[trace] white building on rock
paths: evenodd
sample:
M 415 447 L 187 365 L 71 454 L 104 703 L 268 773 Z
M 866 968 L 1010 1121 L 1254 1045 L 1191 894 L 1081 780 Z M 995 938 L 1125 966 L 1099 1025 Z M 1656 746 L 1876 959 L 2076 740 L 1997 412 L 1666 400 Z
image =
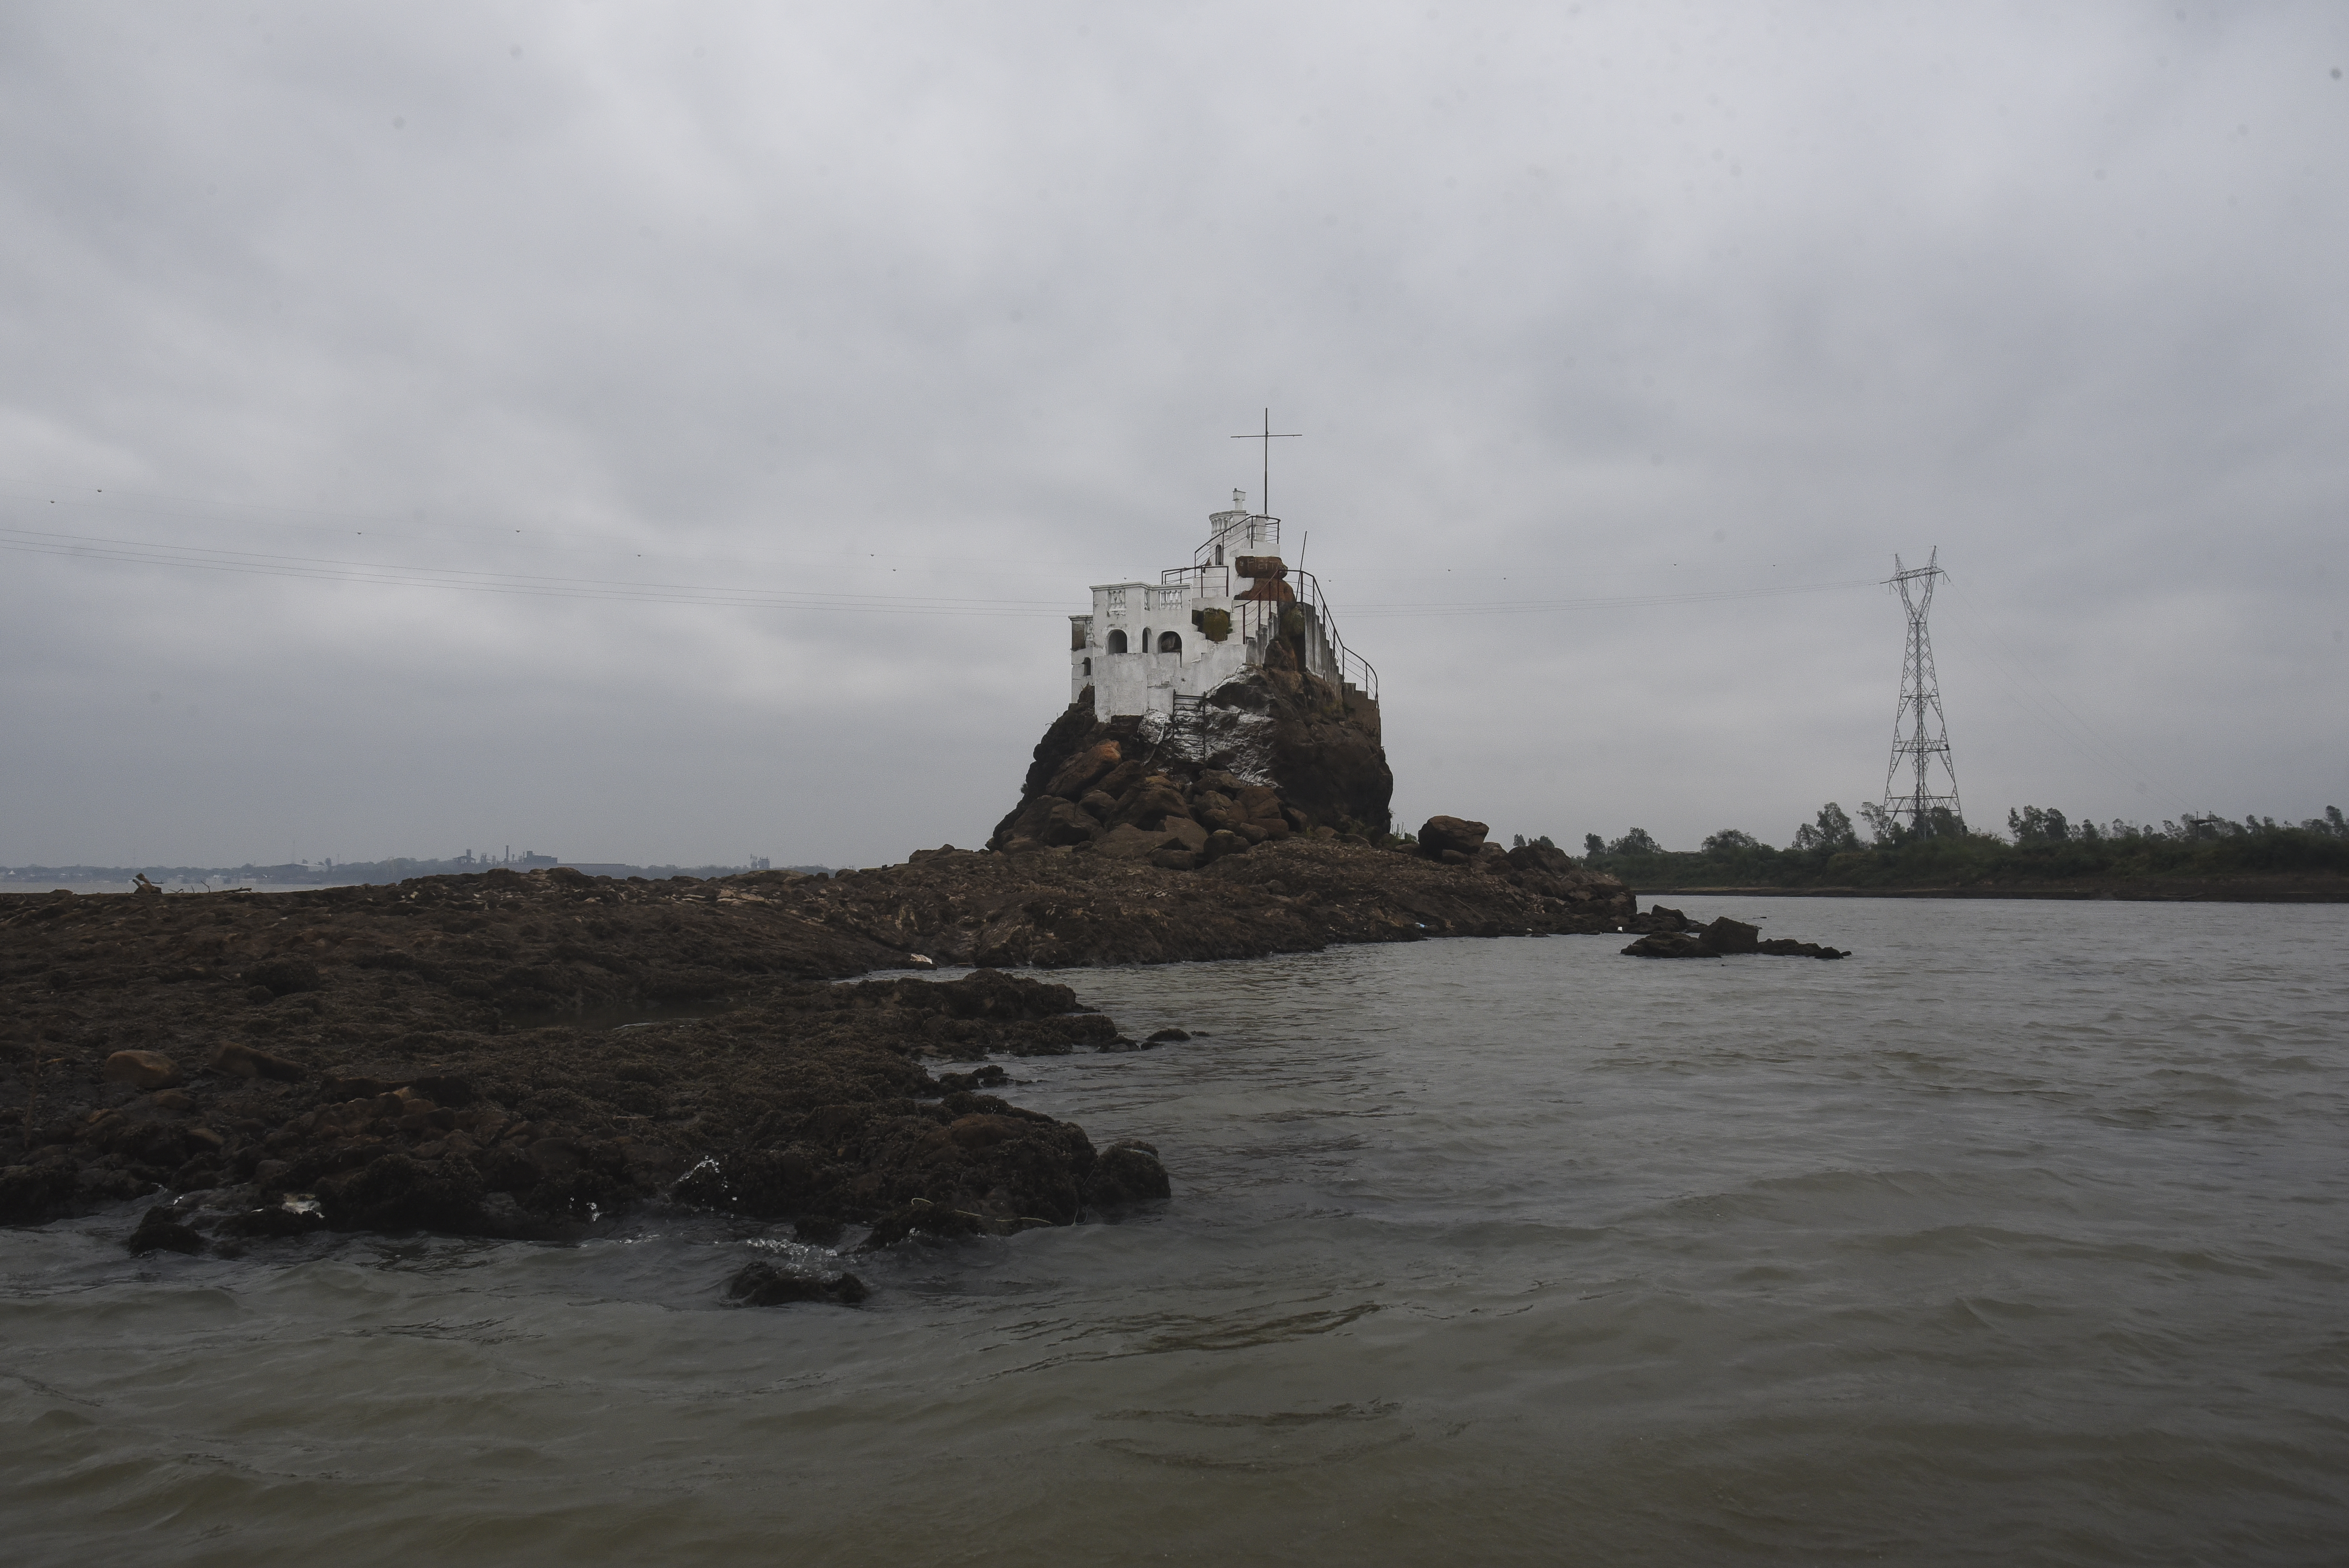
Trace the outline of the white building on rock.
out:
M 1281 558 L 1280 519 L 1248 511 L 1244 491 L 1234 491 L 1234 509 L 1211 514 L 1208 536 L 1195 551 L 1191 565 L 1164 570 L 1156 581 L 1094 585 L 1091 614 L 1071 616 L 1071 703 L 1092 688 L 1096 718 L 1154 714 L 1178 718 L 1227 682 L 1256 668 L 1302 669 L 1340 687 L 1348 707 L 1376 700 L 1376 672 L 1339 639 L 1317 583 L 1309 574 L 1290 569 Z

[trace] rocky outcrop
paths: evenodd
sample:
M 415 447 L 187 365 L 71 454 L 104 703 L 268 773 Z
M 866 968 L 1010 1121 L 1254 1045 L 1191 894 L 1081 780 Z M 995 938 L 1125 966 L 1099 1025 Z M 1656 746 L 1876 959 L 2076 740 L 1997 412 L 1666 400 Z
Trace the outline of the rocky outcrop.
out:
M 1124 1145 L 1099 1154 L 1081 1130 L 978 1090 L 1005 1082 L 986 1057 L 1131 1047 L 1112 1019 L 1081 1009 L 1069 987 L 987 971 L 943 982 L 822 980 L 909 961 L 907 953 L 774 901 L 809 880 L 762 872 L 718 883 L 496 872 L 272 896 L 0 898 L 0 1223 L 26 1223 L 160 1192 L 129 1243 L 135 1251 L 227 1251 L 324 1230 L 559 1236 L 636 1201 L 658 1197 L 835 1234 L 848 1222 L 883 1226 L 917 1202 L 993 1224 L 1065 1223 L 1164 1191 L 1165 1175 L 1148 1153 Z M 253 977 L 257 971 L 299 981 L 283 993 Z
M 1294 834 L 1371 841 L 1389 830 L 1392 778 L 1381 744 L 1377 707 L 1358 695 L 1297 669 L 1273 666 L 1228 682 L 1178 722 L 1155 715 L 1094 719 L 1091 688 L 1053 722 L 1035 749 L 1018 804 L 998 823 L 988 847 L 1012 855 L 1072 849 L 1174 870 L 1191 870 Z
M 1849 955 L 1846 951 L 1812 943 L 1785 939 L 1761 939 L 1756 926 L 1723 916 L 1701 928 L 1690 929 L 1684 916 L 1658 905 L 1654 914 L 1671 917 L 1674 925 L 1658 925 L 1622 950 L 1625 955 L 1671 958 L 1709 958 L 1754 954 L 1839 959 Z

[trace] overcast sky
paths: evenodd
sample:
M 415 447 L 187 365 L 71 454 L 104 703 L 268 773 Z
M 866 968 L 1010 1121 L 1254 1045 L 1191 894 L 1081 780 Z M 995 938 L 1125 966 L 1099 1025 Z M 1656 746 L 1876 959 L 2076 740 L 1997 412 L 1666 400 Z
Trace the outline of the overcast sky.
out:
M 1732 825 L 1779 844 L 1822 803 L 1882 797 L 1905 624 L 1881 578 L 1940 548 L 1934 645 L 1966 815 L 1982 826 L 2029 802 L 2098 818 L 2310 813 L 2349 799 L 2343 553 L 2349 513 L 2349 9 L 2337 5 L 836 5 L 74 4 L 0 12 L 0 862 L 223 863 L 531 848 L 576 860 L 884 863 L 923 845 L 982 843 L 1066 692 L 1066 622 L 1091 585 L 1181 564 L 1234 488 L 1259 490 L 1258 447 L 1228 438 L 1273 413 L 1272 499 L 1355 646 L 1379 667 L 1402 824 L 1442 810 L 1568 842 L 1640 824 L 1676 849 Z

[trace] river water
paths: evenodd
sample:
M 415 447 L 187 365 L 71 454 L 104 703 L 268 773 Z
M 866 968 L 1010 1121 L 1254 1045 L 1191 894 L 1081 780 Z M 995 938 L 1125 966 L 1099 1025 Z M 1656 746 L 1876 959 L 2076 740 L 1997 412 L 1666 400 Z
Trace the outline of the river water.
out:
M 854 1259 L 875 1294 L 864 1308 L 726 1309 L 719 1286 L 746 1258 L 805 1249 L 685 1214 L 641 1214 L 578 1246 L 360 1239 L 233 1261 L 123 1255 L 131 1211 L 0 1236 L 0 1465 L 11 1561 L 30 1563 L 2297 1563 L 2349 1562 L 2349 1002 L 2340 975 L 2349 908 L 1744 899 L 1703 907 L 1857 951 L 1848 961 L 1636 962 L 1606 938 L 1453 941 L 1253 962 L 1060 975 L 1135 1035 L 1175 1024 L 1204 1037 L 1147 1053 L 1013 1063 L 1018 1100 L 1161 1149 L 1174 1201 L 1125 1221 Z

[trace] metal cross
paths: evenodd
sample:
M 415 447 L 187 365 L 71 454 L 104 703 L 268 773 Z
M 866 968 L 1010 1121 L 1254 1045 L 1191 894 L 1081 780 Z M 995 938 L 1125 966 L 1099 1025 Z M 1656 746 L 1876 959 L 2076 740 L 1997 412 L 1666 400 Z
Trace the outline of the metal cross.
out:
M 1269 430 L 1269 407 L 1265 410 L 1265 428 L 1261 432 L 1231 437 L 1237 439 L 1258 439 L 1264 442 L 1264 464 L 1261 515 L 1269 516 L 1268 460 L 1269 440 L 1273 438 L 1289 438 L 1301 437 L 1301 432 L 1276 433 Z

